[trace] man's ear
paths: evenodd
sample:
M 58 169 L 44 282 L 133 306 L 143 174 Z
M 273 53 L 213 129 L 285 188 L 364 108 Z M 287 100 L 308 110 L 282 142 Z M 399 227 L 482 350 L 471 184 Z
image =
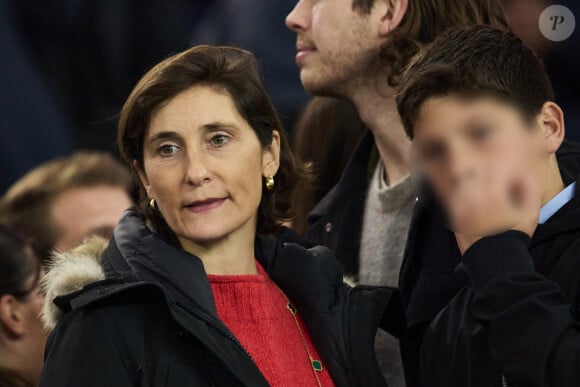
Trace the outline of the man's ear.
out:
M 145 173 L 142 169 L 137 160 L 133 160 L 133 167 L 134 169 L 137 173 L 139 177 L 141 183 L 145 189 L 150 200 L 151 199 L 155 199 L 155 196 L 151 186 L 147 177 Z
M 275 176 L 278 171 L 280 163 L 281 140 L 280 133 L 276 130 L 272 130 L 272 140 L 271 144 L 264 149 L 262 163 L 262 173 L 264 177 L 271 177 Z
M 13 295 L 4 295 L 0 297 L 0 322 L 9 335 L 16 337 L 22 336 L 25 332 L 23 311 L 19 302 Z
M 545 102 L 537 118 L 538 124 L 543 132 L 546 146 L 546 150 L 550 153 L 555 153 L 561 145 L 564 139 L 565 133 L 564 114 L 561 108 L 555 102 Z
M 376 1 L 371 12 L 379 12 L 380 19 L 379 32 L 379 36 L 383 38 L 400 25 L 402 20 L 408 9 L 408 0 L 379 0 L 381 1 Z

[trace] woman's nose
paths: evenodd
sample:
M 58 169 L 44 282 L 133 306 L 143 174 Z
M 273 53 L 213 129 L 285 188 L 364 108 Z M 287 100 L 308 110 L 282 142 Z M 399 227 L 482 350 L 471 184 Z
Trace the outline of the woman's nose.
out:
M 200 186 L 210 181 L 210 173 L 207 165 L 207 161 L 201 152 L 196 154 L 190 154 L 188 158 L 188 163 L 186 171 L 186 183 L 196 186 Z

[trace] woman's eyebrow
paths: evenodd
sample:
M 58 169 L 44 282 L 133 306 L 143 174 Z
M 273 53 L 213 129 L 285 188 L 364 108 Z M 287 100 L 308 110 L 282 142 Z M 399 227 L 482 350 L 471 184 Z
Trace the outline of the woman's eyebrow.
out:
M 203 125 L 202 128 L 209 131 L 215 131 L 226 128 L 234 129 L 238 129 L 238 125 L 233 122 L 222 122 L 217 121 L 209 123 Z
M 151 144 L 157 141 L 167 139 L 173 139 L 180 138 L 180 136 L 177 132 L 171 131 L 163 131 L 165 132 L 160 132 L 155 134 L 149 138 L 148 143 Z

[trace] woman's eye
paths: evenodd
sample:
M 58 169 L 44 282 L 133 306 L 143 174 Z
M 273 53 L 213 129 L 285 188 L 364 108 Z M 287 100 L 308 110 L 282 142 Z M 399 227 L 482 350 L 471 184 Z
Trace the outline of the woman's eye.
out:
M 178 150 L 178 146 L 174 144 L 165 144 L 160 146 L 158 150 L 160 155 L 163 156 L 171 156 L 175 154 Z
M 213 136 L 210 140 L 210 145 L 218 147 L 224 145 L 229 141 L 229 137 L 225 135 L 221 134 Z

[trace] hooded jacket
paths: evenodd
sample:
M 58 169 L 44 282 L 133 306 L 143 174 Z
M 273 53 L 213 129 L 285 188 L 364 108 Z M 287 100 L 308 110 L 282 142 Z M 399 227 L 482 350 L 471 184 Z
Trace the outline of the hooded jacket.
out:
M 200 260 L 180 249 L 171 246 L 148 228 L 140 214 L 135 210 L 128 210 L 114 231 L 114 237 L 105 249 L 95 244 L 83 246 L 72 253 L 60 256 L 45 278 L 48 301 L 43 315 L 47 326 L 57 325 L 48 340 L 45 357 L 46 361 L 40 385 L 44 387 L 95 386 L 268 386 L 267 382 L 241 344 L 217 316 L 211 288 Z M 400 302 L 395 291 L 389 288 L 349 287 L 342 282 L 342 275 L 332 255 L 325 248 L 319 247 L 308 250 L 294 244 L 283 244 L 276 238 L 259 236 L 256 240 L 256 257 L 274 282 L 283 290 L 296 306 L 324 363 L 336 386 L 386 386 L 374 354 L 373 343 L 377 327 L 382 324 L 396 336 L 404 326 L 402 321 L 395 322 L 389 315 L 400 316 Z
M 512 231 L 479 240 L 465 252 L 458 270 L 466 284 L 433 322 L 426 333 L 422 350 L 421 373 L 424 386 L 498 387 L 503 386 L 542 387 L 580 387 L 580 196 L 577 191 L 575 197 L 545 223 L 539 225 L 531 239 L 524 233 Z
M 436 203 L 428 187 L 425 186 L 418 190 L 416 202 L 399 277 L 399 286 L 406 315 L 407 330 L 400 338 L 401 351 L 407 387 L 417 387 L 422 385 L 420 381 L 420 352 L 425 331 L 436 316 L 460 290 L 465 283 L 454 273 L 461 260 L 461 255 L 456 243 L 454 234 L 446 227 L 443 212 Z M 363 136 L 351 157 L 339 182 L 311 212 L 308 219 L 307 237 L 314 242 L 328 247 L 334 252 L 339 263 L 346 275 L 358 275 L 359 255 L 365 199 L 369 180 L 368 175 L 369 167 L 373 162 L 374 137 L 370 131 Z M 575 180 L 580 170 L 580 144 L 565 140 L 557 153 L 558 161 L 563 180 L 566 185 Z M 431 387 L 431 384 L 424 384 L 425 387 Z

